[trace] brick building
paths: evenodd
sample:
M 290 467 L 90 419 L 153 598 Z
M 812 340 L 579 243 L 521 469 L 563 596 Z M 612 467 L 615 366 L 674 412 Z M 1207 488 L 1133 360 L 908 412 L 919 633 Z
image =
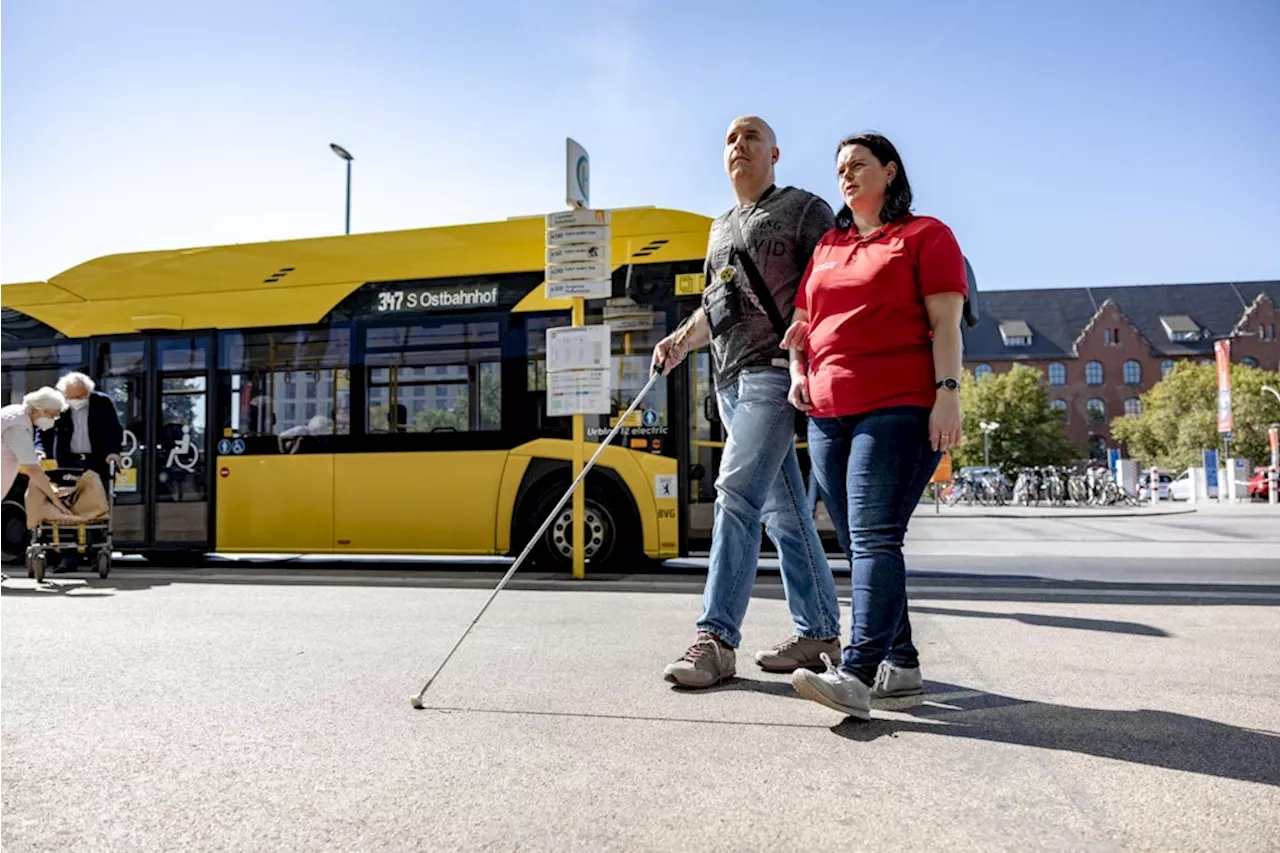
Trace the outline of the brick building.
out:
M 1003 373 L 1019 362 L 1035 367 L 1046 377 L 1054 407 L 1062 411 L 1068 441 L 1096 456 L 1104 454 L 1112 417 L 1141 410 L 1140 397 L 1180 360 L 1213 361 L 1213 340 L 1230 336 L 1232 360 L 1272 370 L 1280 369 L 1280 343 L 1275 339 L 1280 322 L 1280 281 L 1192 284 L 980 292 L 980 324 L 965 331 L 964 365 L 979 377 L 988 372 Z

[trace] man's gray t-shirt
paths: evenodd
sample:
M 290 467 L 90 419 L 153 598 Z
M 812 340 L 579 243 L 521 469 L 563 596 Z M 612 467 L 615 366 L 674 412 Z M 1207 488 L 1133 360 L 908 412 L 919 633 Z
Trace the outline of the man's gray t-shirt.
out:
M 821 197 L 791 186 L 777 188 L 758 204 L 739 208 L 739 220 L 747 250 L 774 300 L 784 321 L 790 323 L 797 288 L 819 239 L 836 224 L 832 209 Z M 721 278 L 721 271 L 728 267 L 733 244 L 732 209 L 714 220 L 710 230 L 707 258 L 709 277 L 703 297 L 704 308 L 726 285 L 736 288 L 743 315 L 741 321 L 711 341 L 715 381 L 719 388 L 733 382 L 742 371 L 787 368 L 788 354 L 778 348 L 782 340 L 762 307 L 739 259 L 734 258 L 735 275 L 727 285 Z

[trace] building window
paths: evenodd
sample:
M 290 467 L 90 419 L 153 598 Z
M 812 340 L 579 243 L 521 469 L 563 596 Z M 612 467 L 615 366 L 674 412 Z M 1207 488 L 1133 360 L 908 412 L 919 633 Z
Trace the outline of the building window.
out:
M 1172 315 L 1160 317 L 1161 323 L 1170 341 L 1175 342 L 1192 342 L 1198 340 L 1201 336 L 1201 330 L 1197 323 L 1188 315 Z
M 980 381 L 993 374 L 993 370 L 989 364 L 978 364 L 974 371 L 975 379 Z
M 1250 356 L 1244 356 L 1240 361 L 1240 365 L 1256 368 L 1258 367 L 1258 361 L 1254 358 Z
M 229 392 L 230 405 L 224 407 L 223 426 L 239 436 L 343 434 L 349 432 L 350 412 L 349 388 L 350 330 L 339 327 L 262 332 L 224 332 L 220 340 L 219 367 Z M 315 399 L 315 408 L 297 405 L 302 399 Z
M 1140 399 L 1136 397 L 1129 397 L 1124 402 L 1124 414 L 1130 416 L 1137 417 L 1142 414 L 1142 405 Z
M 400 326 L 375 327 L 365 330 L 365 362 L 368 373 L 367 408 L 367 431 L 373 433 L 399 432 L 410 433 L 497 431 L 501 429 L 501 341 L 498 321 L 442 321 Z
M 1141 384 L 1142 372 L 1141 364 L 1135 360 L 1127 360 L 1123 366 L 1123 376 L 1125 384 L 1132 385 L 1137 385 Z
M 1104 375 L 1103 365 L 1097 361 L 1091 361 L 1086 364 L 1085 372 L 1085 376 L 1087 384 L 1093 386 L 1103 385 Z
M 1062 386 L 1066 385 L 1067 381 L 1066 375 L 1067 373 L 1065 365 L 1061 363 L 1055 362 L 1048 365 L 1048 381 L 1051 386 Z
M 1106 346 L 1120 346 L 1119 328 L 1110 328 L 1105 330 L 1104 331 L 1104 342 Z
M 1276 339 L 1275 324 L 1260 324 L 1258 330 L 1260 339 L 1264 341 L 1273 341 Z
M 1172 360 L 1164 360 L 1161 365 L 1161 378 L 1163 379 L 1169 376 L 1176 366 L 1176 362 Z
M 1050 403 L 1051 409 L 1056 412 L 1063 423 L 1068 422 L 1068 405 L 1066 401 L 1061 399 L 1053 399 Z
M 1090 398 L 1086 404 L 1086 410 L 1089 424 L 1097 425 L 1105 423 L 1107 418 L 1106 405 L 1105 401 L 1100 398 Z
M 1021 320 L 1011 320 L 1000 322 L 999 328 L 1005 347 L 1029 347 L 1032 343 L 1032 333 L 1028 324 Z

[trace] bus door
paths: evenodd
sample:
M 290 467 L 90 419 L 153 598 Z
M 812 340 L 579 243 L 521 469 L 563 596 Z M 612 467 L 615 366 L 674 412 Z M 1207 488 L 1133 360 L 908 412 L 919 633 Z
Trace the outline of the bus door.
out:
M 211 546 L 211 509 L 209 467 L 211 435 L 207 427 L 213 361 L 210 334 L 101 339 L 95 342 L 95 368 L 99 389 L 112 398 L 124 429 L 121 470 L 117 473 L 113 536 L 119 549 L 142 551 L 178 548 L 206 552 Z
M 687 440 L 682 462 L 684 472 L 686 548 L 690 554 L 710 551 L 716 494 L 715 483 L 725 444 L 726 430 L 721 420 L 712 374 L 710 348 L 703 348 L 687 358 L 684 376 L 683 404 L 687 413 Z M 796 449 L 806 494 L 806 509 L 813 513 L 820 536 L 828 552 L 837 553 L 839 549 L 829 517 L 816 495 L 807 448 L 807 423 L 797 415 Z M 761 552 L 771 552 L 776 549 L 768 536 L 762 536 Z
M 690 552 L 701 552 L 710 550 L 714 504 L 716 493 L 714 485 L 724 447 L 725 431 L 721 422 L 712 374 L 710 349 L 704 348 L 693 353 L 687 361 L 685 406 L 688 420 L 688 460 L 683 473 L 687 480 L 687 504 L 686 513 L 687 547 Z

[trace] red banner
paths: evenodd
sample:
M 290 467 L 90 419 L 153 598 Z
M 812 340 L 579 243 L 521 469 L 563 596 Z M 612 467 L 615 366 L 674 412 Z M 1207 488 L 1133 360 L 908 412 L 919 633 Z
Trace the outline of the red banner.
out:
M 1215 350 L 1218 384 L 1218 433 L 1229 433 L 1233 431 L 1233 421 L 1231 399 L 1230 340 L 1220 340 L 1215 342 Z
M 1271 467 L 1276 468 L 1280 467 L 1280 427 L 1275 426 L 1271 426 L 1268 431 L 1271 456 Z

